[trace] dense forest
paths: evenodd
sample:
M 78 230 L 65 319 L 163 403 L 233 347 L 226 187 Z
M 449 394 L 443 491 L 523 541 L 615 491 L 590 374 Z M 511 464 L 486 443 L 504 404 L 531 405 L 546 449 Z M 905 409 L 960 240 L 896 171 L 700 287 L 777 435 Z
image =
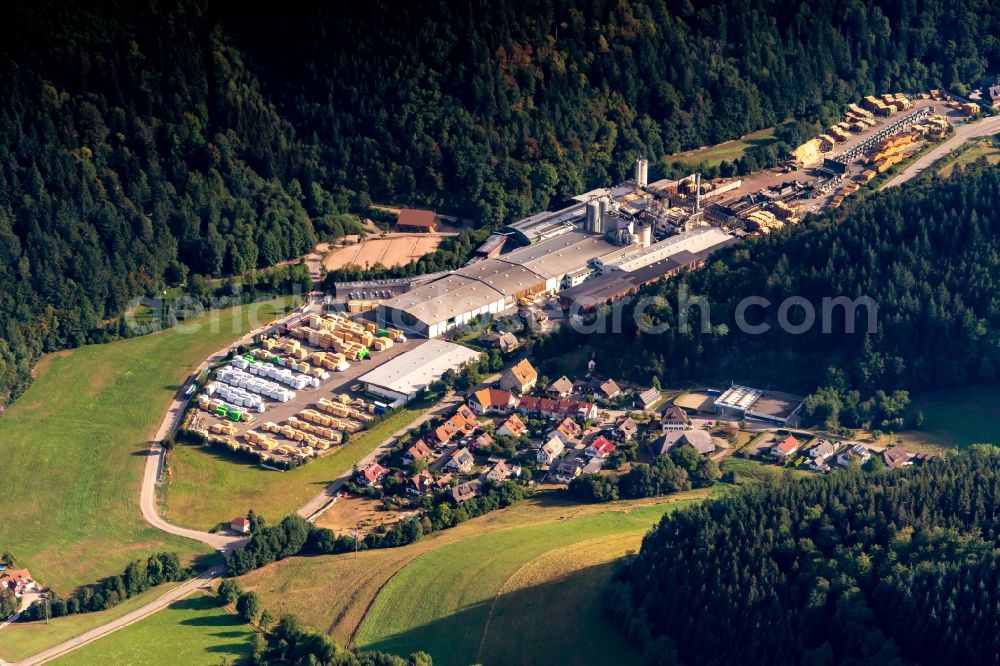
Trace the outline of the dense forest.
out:
M 628 636 L 643 645 L 652 664 L 879 664 L 996 664 L 1000 650 L 995 613 L 1000 601 L 1000 450 L 979 444 L 940 463 L 893 471 L 855 471 L 755 488 L 666 515 L 644 540 L 640 553 L 620 570 L 606 596 L 608 607 Z
M 372 2 L 300 7 L 184 1 L 69 3 L 50 0 L 5 7 L 7 34 L 0 49 L 0 315 L 0 405 L 24 390 L 33 364 L 43 352 L 104 339 L 132 298 L 184 283 L 188 275 L 227 276 L 289 259 L 308 250 L 317 239 L 355 230 L 349 213 L 369 210 L 373 200 L 433 205 L 492 226 L 549 205 L 551 200 L 617 180 L 639 154 L 652 158 L 654 175 L 663 171 L 667 153 L 734 137 L 790 118 L 827 122 L 839 113 L 841 104 L 873 91 L 973 84 L 1000 64 L 997 3 L 828 0 L 813 3 L 664 0 L 573 0 Z
M 842 425 L 891 429 L 902 425 L 908 390 L 996 380 L 1000 373 L 1000 251 L 1000 170 L 975 164 L 953 178 L 880 193 L 809 222 L 806 227 L 732 246 L 715 254 L 707 266 L 680 279 L 658 284 L 643 293 L 656 300 L 638 299 L 623 308 L 617 355 L 600 354 L 603 337 L 575 331 L 549 339 L 542 357 L 555 358 L 569 349 L 593 346 L 604 372 L 617 376 L 633 376 L 666 384 L 707 378 L 770 383 L 773 387 L 816 392 L 807 402 L 807 416 L 833 428 Z M 808 300 L 816 314 L 816 323 L 800 334 L 786 333 L 779 324 L 779 304 L 794 295 Z M 872 298 L 875 308 L 857 307 L 848 332 L 844 307 L 830 308 L 829 333 L 822 327 L 823 297 Z M 759 335 L 739 330 L 735 313 L 742 299 L 753 296 L 767 298 L 771 307 L 752 307 L 746 314 L 747 324 L 771 326 Z M 709 308 L 690 307 L 687 332 L 678 324 L 685 290 L 690 300 L 703 296 Z M 803 309 L 795 306 L 786 315 L 792 325 L 804 322 Z M 644 333 L 639 326 L 665 326 L 662 334 Z M 869 312 L 875 312 L 876 333 L 868 335 Z M 702 312 L 710 313 L 709 327 L 703 328 Z

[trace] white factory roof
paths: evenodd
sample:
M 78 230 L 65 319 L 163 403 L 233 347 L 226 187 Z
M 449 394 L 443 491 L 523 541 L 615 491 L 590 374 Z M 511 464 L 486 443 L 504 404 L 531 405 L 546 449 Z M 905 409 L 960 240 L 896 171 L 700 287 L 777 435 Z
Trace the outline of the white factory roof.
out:
M 468 348 L 441 340 L 431 339 L 412 350 L 395 357 L 360 377 L 358 381 L 405 395 L 413 395 L 441 377 L 448 369 L 457 370 L 464 363 L 477 359 L 481 354 Z
M 744 411 L 764 393 L 761 390 L 738 385 L 735 385 L 728 389 L 715 400 L 716 407 L 733 408 Z
M 487 259 L 462 268 L 457 271 L 460 276 L 477 280 L 507 296 L 516 295 L 526 291 L 544 288 L 545 278 L 541 276 L 524 266 L 507 262 L 502 259 Z
M 502 261 L 523 266 L 547 279 L 561 277 L 587 265 L 592 260 L 617 248 L 605 240 L 603 236 L 574 231 L 557 237 L 548 239 L 527 247 L 521 248 L 502 256 Z
M 438 280 L 424 284 L 384 302 L 385 307 L 408 312 L 412 316 L 428 325 L 448 320 L 462 314 L 484 308 L 493 303 L 504 301 L 504 294 L 478 280 L 463 276 L 459 271 Z M 471 268 L 490 260 L 475 263 Z
M 679 234 L 653 244 L 633 254 L 605 263 L 616 270 L 633 271 L 660 260 L 668 258 L 680 252 L 685 251 L 695 254 L 705 251 L 730 241 L 732 237 L 719 229 L 714 227 L 709 227 Z
M 597 188 L 588 192 L 574 196 L 572 199 L 579 202 L 586 203 L 592 199 L 604 196 L 608 196 L 614 199 L 622 197 L 635 191 L 635 186 L 623 184 L 611 188 L 603 187 Z

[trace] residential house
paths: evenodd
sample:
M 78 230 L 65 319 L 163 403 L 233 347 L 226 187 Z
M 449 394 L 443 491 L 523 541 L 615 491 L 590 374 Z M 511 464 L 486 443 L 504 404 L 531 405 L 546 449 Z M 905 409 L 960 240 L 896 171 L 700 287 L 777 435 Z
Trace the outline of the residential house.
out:
M 6 590 L 12 593 L 16 596 L 21 596 L 34 583 L 29 570 L 12 567 L 9 566 L 0 571 L 0 590 Z
M 997 84 L 988 86 L 988 95 L 990 99 L 990 103 L 992 108 L 996 108 L 1000 107 L 1000 84 Z
M 476 437 L 476 439 L 471 443 L 472 448 L 481 448 L 490 446 L 493 442 L 493 438 L 489 434 L 485 432 Z
M 456 413 L 457 415 L 461 416 L 468 428 L 474 428 L 478 421 L 476 414 L 464 403 L 457 408 Z
M 800 448 L 801 444 L 793 435 L 786 435 L 771 447 L 771 455 L 780 459 L 786 459 L 794 453 Z
M 550 465 L 565 451 L 565 445 L 559 437 L 553 436 L 537 451 L 536 459 L 539 464 L 546 465 Z
M 562 376 L 551 384 L 546 390 L 547 393 L 558 398 L 567 398 L 572 394 L 573 388 L 573 383 L 566 376 Z
M 503 435 L 518 438 L 527 433 L 527 428 L 517 414 L 513 414 L 495 431 L 497 435 Z
M 492 467 L 486 475 L 486 480 L 496 483 L 507 480 L 511 474 L 511 470 L 506 461 L 501 460 Z
M 549 438 L 554 436 L 560 439 L 565 446 L 572 446 L 578 441 L 581 434 L 581 427 L 573 420 L 567 417 L 555 428 L 548 433 Z
M 482 482 L 478 479 L 472 480 L 460 483 L 452 490 L 451 496 L 457 505 L 476 497 L 480 495 L 482 488 Z
M 411 464 L 416 461 L 429 460 L 433 455 L 431 448 L 427 445 L 423 439 L 419 439 L 417 442 L 407 449 L 403 457 L 404 464 Z
M 663 432 L 685 430 L 691 426 L 691 421 L 686 411 L 675 405 L 670 405 L 665 409 L 661 419 L 661 428 Z
M 493 388 L 488 388 L 475 392 L 469 403 L 473 410 L 477 413 L 483 415 L 494 412 L 506 414 L 513 410 L 517 405 L 517 400 L 515 395 L 511 392 L 506 390 Z
M 581 418 L 585 420 L 593 420 L 598 416 L 598 410 L 594 403 L 583 401 L 561 400 L 532 396 L 522 396 L 518 404 L 518 411 L 525 413 L 537 413 L 552 418 Z
M 615 445 L 602 435 L 599 435 L 598 437 L 591 441 L 585 450 L 585 455 L 592 457 L 606 458 L 615 449 Z
M 581 469 L 583 474 L 594 474 L 600 471 L 604 466 L 606 462 L 606 458 L 594 457 L 589 459 L 585 466 Z
M 439 445 L 443 445 L 449 442 L 455 435 L 469 434 L 474 431 L 477 421 L 475 416 L 467 406 L 463 405 L 449 419 L 434 431 L 435 436 Z M 464 414 L 471 416 L 472 420 L 470 422 Z
M 650 388 L 649 390 L 643 391 L 636 397 L 635 404 L 636 408 L 646 411 L 652 410 L 657 403 L 661 400 L 661 395 L 659 390 L 655 388 Z
M 407 493 L 419 496 L 430 492 L 436 485 L 435 480 L 432 474 L 426 470 L 424 470 L 408 478 Z
M 619 420 L 614 431 L 615 437 L 623 441 L 630 441 L 637 433 L 638 429 L 638 425 L 632 417 L 627 416 L 624 418 Z
M 467 473 L 471 471 L 474 465 L 474 457 L 467 447 L 461 447 L 450 454 L 449 459 L 445 466 L 446 469 L 450 469 L 462 473 Z
M 376 462 L 370 464 L 358 471 L 356 478 L 359 484 L 365 487 L 377 487 L 390 471 Z
M 887 467 L 894 469 L 904 466 L 908 466 L 913 464 L 911 459 L 912 455 L 898 446 L 885 449 L 882 454 L 883 460 Z
M 538 377 L 537 372 L 527 359 L 523 359 L 502 374 L 500 384 L 502 388 L 512 391 L 516 390 L 522 394 L 528 392 L 536 385 Z
M 580 475 L 586 463 L 582 458 L 576 457 L 563 457 L 557 461 L 550 471 L 549 475 L 553 480 L 563 483 L 568 483 Z
M 443 489 L 448 487 L 453 478 L 453 474 L 449 472 L 439 477 L 435 482 L 435 486 L 439 489 Z
M 844 467 L 850 466 L 855 462 L 862 465 L 870 460 L 871 455 L 867 448 L 862 445 L 857 443 L 853 443 L 847 449 L 837 456 L 837 463 Z
M 485 344 L 492 348 L 496 348 L 505 353 L 511 352 L 518 348 L 520 343 L 514 334 L 507 332 L 498 334 L 494 333 L 488 333 L 481 336 L 480 340 Z
M 836 453 L 838 446 L 835 444 L 824 439 L 821 443 L 814 447 L 808 452 L 811 459 L 810 466 L 814 469 L 822 471 L 830 469 L 826 461 Z
M 621 390 L 617 383 L 610 379 L 600 384 L 598 388 L 598 394 L 603 398 L 607 400 L 611 400 L 617 397 L 621 394 Z
M 250 532 L 251 526 L 250 520 L 245 517 L 241 516 L 232 519 L 230 522 L 230 529 L 239 534 L 247 534 Z

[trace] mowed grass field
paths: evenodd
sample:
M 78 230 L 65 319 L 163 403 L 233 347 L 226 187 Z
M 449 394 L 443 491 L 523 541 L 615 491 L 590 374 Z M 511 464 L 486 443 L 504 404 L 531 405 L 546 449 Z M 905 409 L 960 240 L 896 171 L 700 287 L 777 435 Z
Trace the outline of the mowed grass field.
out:
M 0 489 L 0 548 L 9 549 L 39 582 L 65 595 L 78 586 L 121 572 L 129 561 L 160 550 L 173 550 L 187 560 L 211 550 L 195 542 L 170 536 L 147 525 L 140 516 L 138 497 L 148 440 L 154 434 L 170 400 L 187 376 L 200 362 L 248 329 L 248 308 L 220 312 L 216 326 L 206 326 L 197 333 L 184 334 L 175 329 L 133 339 L 50 354 L 36 368 L 36 381 L 18 401 L 0 416 L 0 457 L 8 462 Z M 282 310 L 283 302 L 269 302 L 257 313 L 264 322 Z
M 369 608 L 381 590 L 399 571 L 424 554 L 464 541 L 503 532 L 559 523 L 572 523 L 605 512 L 621 511 L 623 507 L 654 507 L 654 499 L 610 505 L 581 504 L 545 493 L 503 510 L 493 512 L 450 529 L 433 533 L 406 547 L 358 552 L 357 557 L 352 553 L 304 558 L 290 558 L 250 573 L 238 579 L 241 586 L 260 595 L 264 606 L 276 614 L 292 613 L 311 626 L 330 635 L 342 644 L 350 643 Z M 694 491 L 671 499 L 686 501 L 707 496 L 706 491 Z M 655 521 L 654 517 L 643 523 L 642 531 L 649 528 Z M 657 508 L 661 513 L 666 509 L 662 497 Z
M 768 128 L 747 135 L 739 139 L 727 141 L 716 145 L 669 155 L 664 158 L 664 163 L 671 164 L 678 162 L 689 166 L 708 165 L 716 165 L 724 161 L 732 162 L 743 156 L 746 151 L 752 147 L 768 145 L 776 141 L 774 128 Z
M 611 561 L 638 545 L 646 532 L 666 512 L 690 503 L 680 501 L 642 506 L 608 506 L 606 511 L 573 519 L 496 532 L 451 544 L 422 554 L 389 580 L 376 598 L 355 638 L 359 649 L 381 650 L 403 655 L 420 650 L 430 652 L 436 664 L 501 663 L 551 663 L 554 659 L 567 664 L 621 663 L 624 655 L 633 655 L 612 626 L 596 619 L 600 611 L 600 590 L 612 572 Z M 522 634 L 531 626 L 530 638 Z
M 169 457 L 169 481 L 165 486 L 163 516 L 172 523 L 196 529 L 208 530 L 236 515 L 243 515 L 251 508 L 274 523 L 294 512 L 336 478 L 352 469 L 353 465 L 383 441 L 415 419 L 422 409 L 403 409 L 371 429 L 354 435 L 348 444 L 334 454 L 314 460 L 303 466 L 287 472 L 269 470 L 214 448 L 185 445 L 176 447 Z
M 251 631 L 239 618 L 220 607 L 217 599 L 202 592 L 197 592 L 187 598 L 176 601 L 167 608 L 142 620 L 80 648 L 52 662 L 64 666 L 90 666 L 100 664 L 127 664 L 131 666 L 162 666 L 172 664 L 182 664 L 186 666 L 215 666 L 223 662 L 232 663 L 249 655 Z
M 21 660 L 122 616 L 154 600 L 168 591 L 175 583 L 171 583 L 150 590 L 137 597 L 128 600 L 109 610 L 54 618 L 47 624 L 43 622 L 15 623 L 3 628 L 0 643 L 0 659 L 10 662 Z
M 964 166 L 973 163 L 981 157 L 985 157 L 988 163 L 992 165 L 1000 163 L 1000 148 L 995 146 L 990 138 L 987 138 L 976 141 L 967 149 L 961 152 L 959 156 L 953 160 L 949 161 L 938 170 L 940 177 L 949 177 L 958 166 Z
M 932 447 L 964 447 L 974 443 L 1000 443 L 1000 431 L 996 428 L 1000 417 L 1000 407 L 995 398 L 1000 385 L 993 384 L 964 387 L 912 396 L 910 412 L 922 411 L 924 418 L 924 425 L 920 430 L 904 431 L 894 438 L 905 445 L 910 444 L 918 448 L 922 445 Z

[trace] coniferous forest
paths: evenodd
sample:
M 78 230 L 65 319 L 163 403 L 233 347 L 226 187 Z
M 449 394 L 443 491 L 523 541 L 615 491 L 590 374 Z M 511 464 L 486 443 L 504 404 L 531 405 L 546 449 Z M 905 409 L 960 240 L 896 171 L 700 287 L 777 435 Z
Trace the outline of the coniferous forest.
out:
M 373 201 L 430 205 L 491 227 L 547 206 L 550 201 L 619 179 L 638 154 L 651 157 L 654 177 L 666 167 L 665 155 L 795 119 L 770 150 L 779 151 L 840 114 L 842 104 L 873 91 L 971 85 L 1000 67 L 997 3 L 978 1 L 924 3 L 852 0 L 735 2 L 731 0 L 447 1 L 340 3 L 326 7 L 295 8 L 265 3 L 149 2 L 66 3 L 46 0 L 4 8 L 5 38 L 0 42 L 0 288 L 0 404 L 22 392 L 41 353 L 116 336 L 117 320 L 134 296 L 148 295 L 196 276 L 229 276 L 295 257 L 320 240 L 355 229 L 350 213 L 364 214 Z
M 643 645 L 650 664 L 733 664 L 839 664 L 892 666 L 906 664 L 995 664 L 1000 654 L 996 610 L 1000 601 L 1000 502 L 1000 449 L 979 444 L 942 462 L 896 471 L 855 471 L 755 488 L 666 515 L 644 540 L 640 553 L 620 569 L 606 593 L 607 608 L 630 637 Z

